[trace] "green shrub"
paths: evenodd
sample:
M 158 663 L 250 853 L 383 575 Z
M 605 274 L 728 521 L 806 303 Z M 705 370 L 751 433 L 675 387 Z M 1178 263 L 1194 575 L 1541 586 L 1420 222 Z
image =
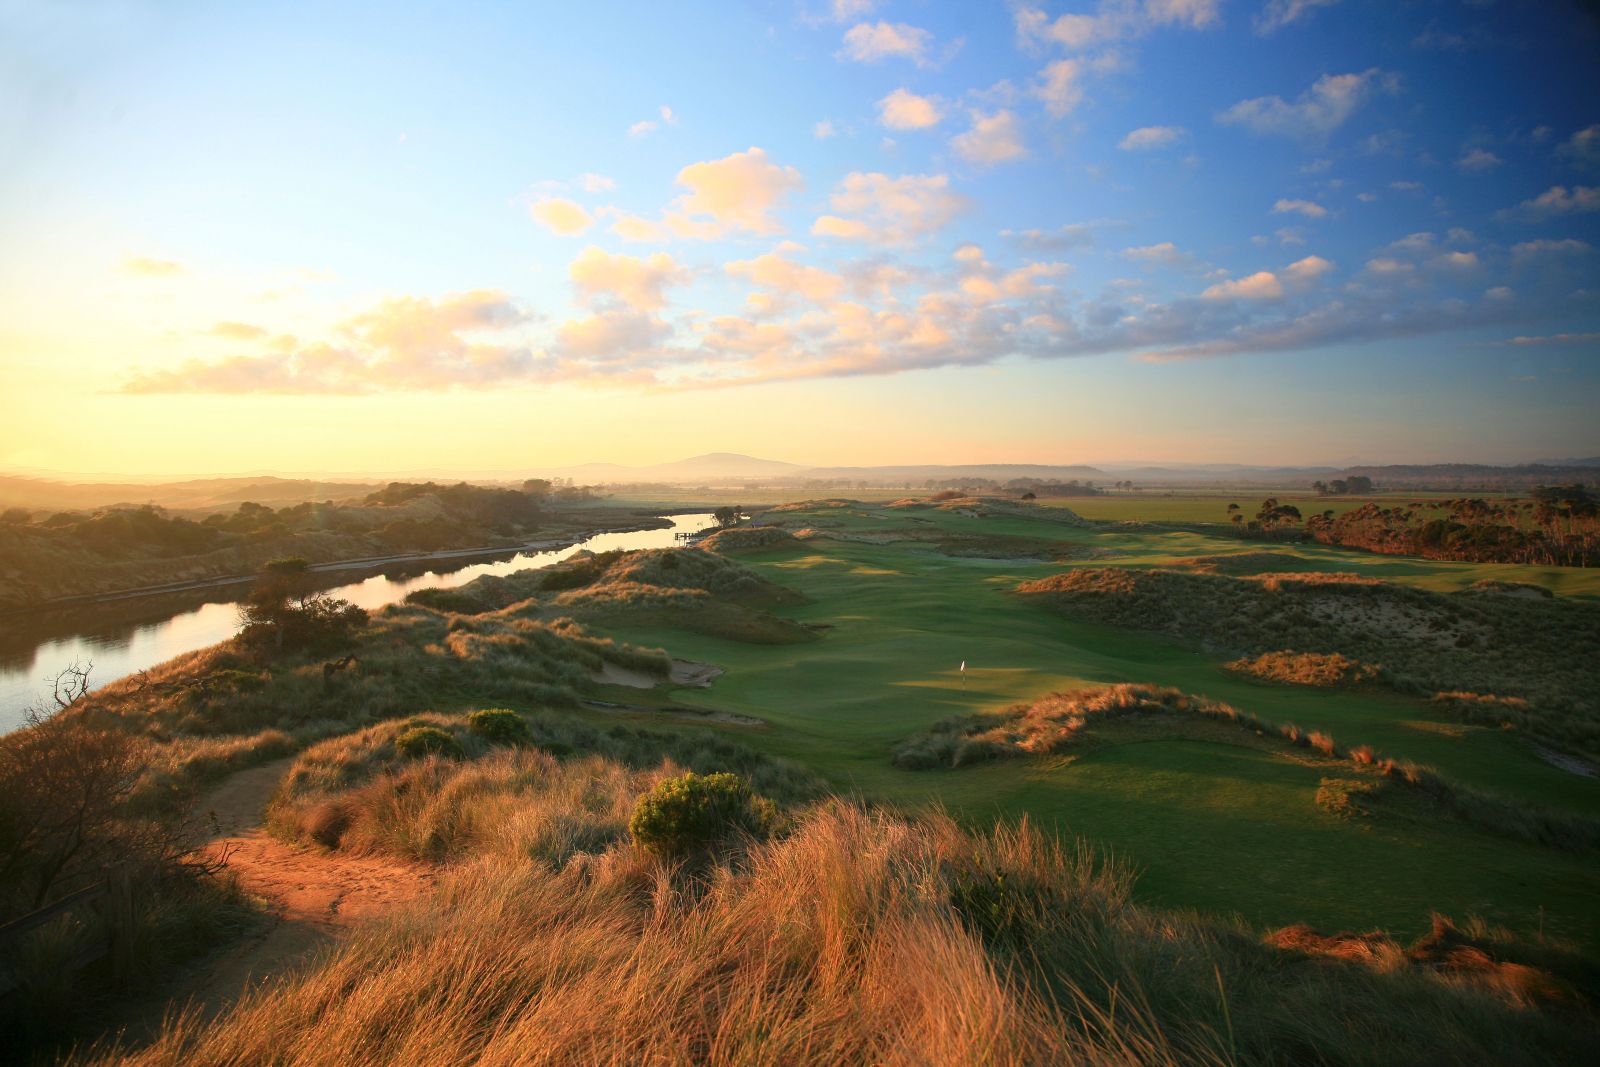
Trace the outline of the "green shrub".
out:
M 420 758 L 430 754 L 437 754 L 457 759 L 465 755 L 460 742 L 448 732 L 433 726 L 413 726 L 396 735 L 394 742 L 396 748 L 401 755 L 408 758 Z
M 630 832 L 637 846 L 668 858 L 680 858 L 707 851 L 732 834 L 741 831 L 753 834 L 764 834 L 772 819 L 771 803 L 753 793 L 747 781 L 736 774 L 722 772 L 703 775 L 689 772 L 677 777 L 664 779 L 638 799 L 629 823 Z
M 494 744 L 517 745 L 527 743 L 531 736 L 527 721 L 516 712 L 506 709 L 482 709 L 469 714 L 467 718 L 468 729 Z

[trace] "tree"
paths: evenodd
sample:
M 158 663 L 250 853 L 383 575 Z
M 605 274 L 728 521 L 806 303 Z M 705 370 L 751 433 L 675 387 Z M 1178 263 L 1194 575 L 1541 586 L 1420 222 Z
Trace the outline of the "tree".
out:
M 348 602 L 316 591 L 307 560 L 297 557 L 269 561 L 259 576 L 255 587 L 240 607 L 241 635 L 249 643 L 270 644 L 277 652 L 338 643 L 348 638 L 353 630 L 367 622 L 367 611 Z
M 27 508 L 13 507 L 0 514 L 0 524 L 11 525 L 21 525 L 29 522 L 31 514 Z
M 529 496 L 541 502 L 549 496 L 553 488 L 552 482 L 547 479 L 531 478 L 523 481 L 522 491 Z
M 1328 495 L 1329 491 L 1329 487 L 1327 483 L 1320 480 L 1312 482 L 1312 489 L 1320 495 Z
M 721 527 L 728 527 L 736 525 L 744 516 L 741 507 L 737 505 L 718 507 L 712 514 L 714 522 Z

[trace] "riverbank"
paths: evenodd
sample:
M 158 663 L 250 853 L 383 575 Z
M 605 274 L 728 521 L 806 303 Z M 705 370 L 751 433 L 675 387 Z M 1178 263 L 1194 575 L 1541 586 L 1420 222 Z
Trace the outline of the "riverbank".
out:
M 650 516 L 646 522 L 635 515 L 632 523 L 595 525 L 560 537 L 528 542 L 438 550 L 430 552 L 403 553 L 313 561 L 308 568 L 311 572 L 324 573 L 352 570 L 374 570 L 390 566 L 479 558 L 510 557 L 523 553 L 556 550 L 574 545 L 604 533 L 622 533 L 668 528 L 673 522 L 659 515 Z M 0 620 L 42 611 L 75 608 L 118 601 L 183 593 L 250 583 L 256 579 L 259 566 L 245 572 L 223 574 L 109 590 L 50 597 L 11 606 L 0 606 Z M 192 559 L 173 560 L 175 566 L 193 565 Z

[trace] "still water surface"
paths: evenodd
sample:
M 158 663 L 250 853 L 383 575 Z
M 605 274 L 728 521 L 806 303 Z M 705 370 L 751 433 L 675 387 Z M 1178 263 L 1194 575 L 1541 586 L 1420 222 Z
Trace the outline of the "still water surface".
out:
M 31 705 L 49 698 L 50 680 L 73 661 L 94 663 L 90 682 L 96 687 L 230 637 L 238 629 L 238 603 L 249 586 L 234 585 L 184 594 L 154 596 L 0 620 L 0 733 L 16 728 Z M 393 566 L 358 581 L 349 581 L 350 571 L 325 572 L 328 593 L 372 611 L 398 601 L 414 589 L 457 587 L 485 575 L 501 575 L 549 566 L 583 550 L 598 552 L 674 546 L 676 532 L 702 530 L 712 522 L 710 514 L 669 515 L 672 528 L 599 534 L 566 548 L 518 553 L 511 557 L 477 562 L 424 560 Z

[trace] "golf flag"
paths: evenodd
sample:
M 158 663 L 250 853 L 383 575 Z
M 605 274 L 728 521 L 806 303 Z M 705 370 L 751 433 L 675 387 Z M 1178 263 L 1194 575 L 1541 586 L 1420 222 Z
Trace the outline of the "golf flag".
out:
M 960 671 L 964 673 L 966 669 L 966 662 L 967 661 L 963 660 L 960 665 Z

